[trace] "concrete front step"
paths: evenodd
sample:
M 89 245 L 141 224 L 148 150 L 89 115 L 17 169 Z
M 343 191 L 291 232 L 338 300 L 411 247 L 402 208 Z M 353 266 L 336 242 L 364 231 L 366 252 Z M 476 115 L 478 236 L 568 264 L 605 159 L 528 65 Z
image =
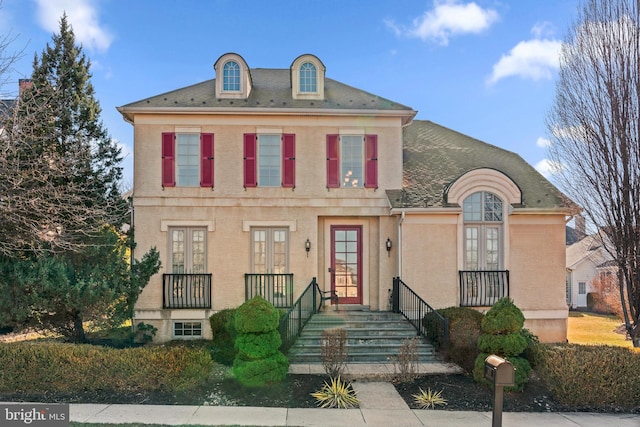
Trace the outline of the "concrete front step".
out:
M 378 312 L 342 310 L 319 313 L 313 316 L 305 327 L 294 345 L 289 351 L 288 357 L 291 363 L 321 363 L 321 339 L 322 331 L 337 328 L 344 329 L 347 333 L 348 363 L 393 363 L 397 358 L 401 347 L 406 339 L 416 338 L 416 330 L 401 315 L 389 312 Z M 419 362 L 423 363 L 436 362 L 435 352 L 433 346 L 423 339 L 419 338 L 416 349 Z

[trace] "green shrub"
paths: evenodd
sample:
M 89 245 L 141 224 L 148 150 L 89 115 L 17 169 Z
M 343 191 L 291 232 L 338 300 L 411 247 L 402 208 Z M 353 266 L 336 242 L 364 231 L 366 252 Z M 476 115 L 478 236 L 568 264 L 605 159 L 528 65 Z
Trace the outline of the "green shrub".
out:
M 515 332 L 501 335 L 482 334 L 478 340 L 478 346 L 481 352 L 491 354 L 495 354 L 509 356 L 521 355 L 527 347 L 528 344 L 526 338 L 519 332 Z
M 233 362 L 233 372 L 239 382 L 246 386 L 252 387 L 282 381 L 286 376 L 288 369 L 288 359 L 278 350 L 281 343 L 278 327 L 280 315 L 278 310 L 270 303 L 260 296 L 256 296 L 243 304 L 238 308 L 234 317 L 234 323 L 237 334 L 235 347 L 239 350 Z
M 264 333 L 279 329 L 278 328 L 280 316 L 279 312 L 274 306 L 261 296 L 257 296 L 239 306 L 236 312 L 234 325 L 238 334 L 249 333 Z
M 278 352 L 266 358 L 255 360 L 244 360 L 238 357 L 234 361 L 233 370 L 234 374 L 241 384 L 247 387 L 259 387 L 269 383 L 274 383 L 282 381 L 288 372 L 289 364 L 288 360 L 284 354 Z
M 217 362 L 232 367 L 233 361 L 237 354 L 235 343 L 236 333 L 234 324 L 235 320 L 236 309 L 225 309 L 212 314 L 209 319 L 212 331 L 212 340 L 214 347 L 212 355 L 213 359 Z
M 238 351 L 238 355 L 244 360 L 254 360 L 269 357 L 277 352 L 282 342 L 279 332 L 277 330 L 266 333 L 258 334 L 243 334 L 238 336 L 236 340 L 236 347 Z
M 117 349 L 88 345 L 53 343 L 11 343 L 0 345 L 0 360 L 4 361 L 0 375 L 0 391 L 4 392 L 29 390 L 35 392 L 42 392 L 110 390 L 114 391 L 185 390 L 193 387 L 206 379 L 213 363 L 206 350 L 181 347 L 145 347 Z
M 467 372 L 472 372 L 474 368 L 474 363 L 476 358 L 479 353 L 477 342 L 481 332 L 480 324 L 484 316 L 481 312 L 467 307 L 451 307 L 439 310 L 437 312 L 449 320 L 449 348 L 443 346 L 444 337 L 440 335 L 434 340 L 434 344 L 442 355 L 446 361 L 454 363 L 458 365 Z M 427 314 L 424 319 L 425 327 L 434 323 L 431 319 L 436 314 Z
M 514 304 L 512 300 L 508 298 L 500 298 L 486 314 L 483 319 L 481 325 L 483 333 L 492 334 L 507 334 L 513 332 L 518 332 L 523 328 L 525 319 L 523 314 L 518 307 Z
M 473 375 L 476 382 L 488 384 L 484 377 L 484 366 L 486 357 L 492 354 L 502 357 L 511 362 L 516 369 L 515 378 L 515 386 L 505 388 L 511 390 L 522 391 L 528 379 L 531 367 L 527 359 L 522 356 L 528 345 L 526 334 L 522 331 L 524 323 L 524 316 L 518 307 L 508 298 L 500 298 L 486 314 L 481 323 L 482 333 L 477 342 L 482 352 L 475 359 Z
M 563 404 L 587 408 L 591 407 L 610 408 L 622 407 L 627 410 L 637 410 L 640 400 L 640 375 L 638 375 L 638 366 L 640 366 L 640 353 L 627 348 L 608 346 L 592 346 L 569 344 L 561 345 L 541 345 L 537 352 L 538 365 L 536 371 L 544 381 L 556 400 Z

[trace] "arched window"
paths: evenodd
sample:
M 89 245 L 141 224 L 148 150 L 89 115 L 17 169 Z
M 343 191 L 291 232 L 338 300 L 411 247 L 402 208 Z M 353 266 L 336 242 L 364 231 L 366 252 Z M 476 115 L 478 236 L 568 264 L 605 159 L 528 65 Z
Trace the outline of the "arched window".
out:
M 240 67 L 238 63 L 234 61 L 229 61 L 224 64 L 223 71 L 223 91 L 240 91 Z
M 487 192 L 476 192 L 467 197 L 464 201 L 463 206 L 464 236 L 464 258 L 465 270 L 486 270 L 493 271 L 502 269 L 503 247 L 502 229 L 503 219 L 503 201 L 493 193 Z
M 311 93 L 317 92 L 317 72 L 314 64 L 308 62 L 303 64 L 300 68 L 300 92 Z

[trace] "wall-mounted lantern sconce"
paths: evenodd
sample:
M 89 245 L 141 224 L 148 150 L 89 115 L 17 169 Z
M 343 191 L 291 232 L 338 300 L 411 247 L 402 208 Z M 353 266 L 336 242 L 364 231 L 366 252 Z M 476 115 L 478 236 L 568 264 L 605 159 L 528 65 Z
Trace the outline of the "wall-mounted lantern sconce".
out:
M 311 243 L 308 237 L 305 243 L 305 250 L 307 254 L 307 258 L 308 257 L 311 247 Z
M 388 253 L 388 257 L 390 257 L 390 252 L 392 248 L 392 242 L 389 237 L 388 239 L 387 237 L 386 244 L 386 249 Z

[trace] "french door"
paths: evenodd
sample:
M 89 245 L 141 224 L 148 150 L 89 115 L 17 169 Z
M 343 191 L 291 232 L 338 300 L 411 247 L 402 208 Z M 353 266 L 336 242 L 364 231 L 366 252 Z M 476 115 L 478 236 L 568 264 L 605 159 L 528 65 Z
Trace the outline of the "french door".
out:
M 331 226 L 331 290 L 337 294 L 339 304 L 362 304 L 362 226 L 336 226 Z

